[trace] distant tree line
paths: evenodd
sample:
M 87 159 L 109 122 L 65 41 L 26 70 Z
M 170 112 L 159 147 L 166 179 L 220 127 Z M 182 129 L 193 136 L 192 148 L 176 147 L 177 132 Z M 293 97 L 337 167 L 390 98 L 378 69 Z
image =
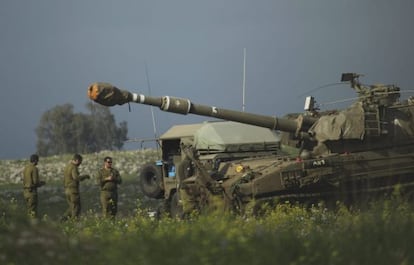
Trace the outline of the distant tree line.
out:
M 72 104 L 59 105 L 45 112 L 42 116 L 36 129 L 37 139 L 37 151 L 39 155 L 45 156 L 69 153 L 86 153 L 97 152 L 103 150 L 110 150 L 121 149 L 127 137 L 128 130 L 126 121 L 123 121 L 117 126 L 114 116 L 107 107 L 89 102 L 86 106 L 90 114 L 78 113 L 74 113 L 74 108 Z

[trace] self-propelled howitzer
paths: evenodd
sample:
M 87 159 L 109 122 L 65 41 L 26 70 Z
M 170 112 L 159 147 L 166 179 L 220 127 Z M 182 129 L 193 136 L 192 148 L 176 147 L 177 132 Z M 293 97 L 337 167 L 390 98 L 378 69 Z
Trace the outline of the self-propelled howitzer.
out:
M 349 82 L 358 95 L 358 99 L 346 109 L 319 112 L 312 97 L 308 97 L 305 106 L 306 113 L 292 115 L 282 118 L 243 112 L 196 104 L 187 99 L 172 97 L 151 97 L 119 89 L 107 83 L 94 83 L 88 89 L 89 98 L 103 105 L 112 106 L 133 102 L 156 106 L 165 111 L 181 114 L 193 114 L 205 116 L 282 131 L 284 142 L 294 144 L 299 150 L 295 157 L 263 152 L 249 153 L 245 151 L 236 155 L 213 154 L 194 149 L 194 142 L 189 143 L 181 138 L 172 163 L 176 171 L 177 183 L 168 188 L 169 179 L 167 175 L 172 162 L 162 161 L 160 169 L 146 170 L 141 176 L 144 181 L 144 193 L 155 198 L 165 198 L 172 213 L 186 205 L 184 212 L 207 205 L 213 196 L 220 196 L 228 207 L 242 209 L 246 203 L 275 197 L 282 198 L 323 198 L 328 197 L 352 199 L 360 195 L 389 192 L 397 185 L 403 190 L 411 188 L 414 182 L 414 100 L 410 98 L 400 103 L 400 89 L 393 85 L 364 85 L 359 82 L 359 75 L 351 73 L 342 74 L 342 82 Z M 163 160 L 170 160 L 168 155 L 163 155 Z M 169 141 L 165 140 L 165 146 L 172 146 Z M 174 153 L 167 150 L 162 150 L 166 153 Z

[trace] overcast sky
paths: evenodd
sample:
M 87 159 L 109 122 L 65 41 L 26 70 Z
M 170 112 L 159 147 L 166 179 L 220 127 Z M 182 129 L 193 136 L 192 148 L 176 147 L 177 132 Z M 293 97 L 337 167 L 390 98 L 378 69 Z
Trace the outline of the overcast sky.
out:
M 85 105 L 88 101 L 86 93 L 89 84 L 96 81 L 105 81 L 134 92 L 149 93 L 145 70 L 147 64 L 152 96 L 170 95 L 188 98 L 195 103 L 242 110 L 243 49 L 246 48 L 246 111 L 268 115 L 278 115 L 303 111 L 304 93 L 326 84 L 338 82 L 342 72 L 356 72 L 364 74 L 363 83 L 396 83 L 403 90 L 413 89 L 414 49 L 414 0 L 312 0 L 204 0 L 73 0 L 69 1 L 47 0 L 2 0 L 0 4 L 0 68 L 1 96 L 0 159 L 26 158 L 36 151 L 36 128 L 43 113 L 57 105 L 72 103 L 76 112 L 86 112 Z M 127 106 L 116 106 L 111 109 L 118 122 L 127 121 L 131 138 L 148 138 L 154 135 L 150 107 L 134 104 L 129 112 Z M 184 116 L 167 113 L 155 109 L 157 130 L 160 134 L 174 124 L 203 121 L 207 118 Z M 354 96 L 353 90 L 343 85 L 319 89 L 312 93 L 320 104 Z M 139 148 L 139 144 L 127 143 L 126 149 Z M 322 105 L 332 109 L 336 106 Z

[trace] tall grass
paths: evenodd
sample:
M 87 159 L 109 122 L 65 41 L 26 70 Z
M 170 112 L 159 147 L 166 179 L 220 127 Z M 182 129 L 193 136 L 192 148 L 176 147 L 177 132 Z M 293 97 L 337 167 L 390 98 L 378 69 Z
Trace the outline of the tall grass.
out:
M 193 215 L 185 220 L 178 220 L 165 217 L 155 219 L 149 216 L 139 199 L 134 210 L 127 216 L 118 217 L 114 220 L 103 219 L 94 211 L 84 212 L 80 220 L 61 223 L 45 216 L 41 220 L 33 222 L 27 219 L 22 212 L 17 201 L 1 202 L 0 233 L 0 264 L 7 264 L 218 264 L 388 264 L 414 264 L 412 248 L 414 241 L 414 210 L 411 204 L 399 198 L 392 199 L 373 203 L 363 211 L 352 210 L 340 204 L 333 210 L 328 210 L 323 204 L 306 207 L 300 205 L 285 203 L 278 204 L 276 208 L 268 209 L 262 217 L 244 216 L 237 216 L 221 212 L 213 212 L 206 215 Z

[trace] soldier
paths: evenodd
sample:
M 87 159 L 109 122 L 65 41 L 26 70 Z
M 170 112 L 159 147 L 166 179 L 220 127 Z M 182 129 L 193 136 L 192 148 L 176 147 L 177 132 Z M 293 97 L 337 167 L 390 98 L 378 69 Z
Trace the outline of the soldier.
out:
M 24 190 L 23 194 L 26 202 L 27 208 L 27 212 L 29 217 L 36 218 L 37 216 L 38 196 L 37 192 L 37 188 L 42 186 L 46 183 L 44 181 L 40 181 L 39 176 L 37 165 L 39 160 L 39 156 L 33 153 L 30 157 L 30 163 L 25 166 L 23 173 L 23 182 Z
M 117 188 L 118 184 L 122 184 L 122 180 L 118 170 L 112 167 L 112 158 L 108 156 L 104 158 L 104 164 L 103 168 L 99 169 L 97 176 L 97 182 L 100 187 L 101 192 L 100 193 L 100 198 L 102 209 L 102 215 L 105 217 L 109 217 L 114 218 L 117 212 L 118 197 Z
M 79 185 L 80 181 L 87 179 L 91 179 L 89 175 L 80 175 L 78 168 L 82 162 L 82 156 L 79 154 L 75 154 L 69 164 L 65 167 L 64 172 L 64 184 L 66 199 L 68 204 L 68 208 L 65 212 L 62 218 L 62 221 L 66 220 L 69 218 L 73 218 L 77 219 L 79 217 L 81 209 L 81 204 L 79 190 Z

